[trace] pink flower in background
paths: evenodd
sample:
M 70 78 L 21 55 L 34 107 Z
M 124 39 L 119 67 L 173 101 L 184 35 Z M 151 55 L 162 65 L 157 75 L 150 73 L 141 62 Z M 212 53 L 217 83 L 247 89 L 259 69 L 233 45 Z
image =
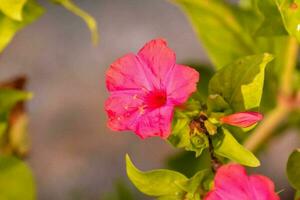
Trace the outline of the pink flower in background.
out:
M 174 106 L 184 103 L 193 92 L 196 91 L 196 84 L 199 80 L 199 76 L 198 72 L 191 68 L 183 65 L 176 64 L 176 57 L 174 52 L 168 47 L 166 42 L 162 39 L 156 39 L 149 42 L 139 51 L 137 55 L 130 53 L 116 60 L 109 68 L 106 74 L 106 85 L 110 95 L 105 104 L 105 109 L 109 117 L 108 125 L 111 129 L 120 131 L 131 130 L 142 138 L 146 138 L 152 136 L 159 136 L 163 138 L 167 138 L 171 131 L 171 124 Z
M 261 113 L 255 112 L 238 112 L 240 113 L 236 113 L 226 116 L 222 117 L 220 120 L 222 123 L 227 124 L 244 128 L 253 125 L 259 121 L 260 121 L 263 119 L 263 115 Z
M 214 181 L 214 186 L 213 190 L 208 193 L 204 199 L 207 200 L 280 200 L 279 196 L 275 193 L 274 189 L 274 185 L 272 181 L 267 177 L 260 175 L 254 175 L 248 176 L 244 167 L 236 164 L 229 164 L 223 166 L 219 168 L 216 174 Z

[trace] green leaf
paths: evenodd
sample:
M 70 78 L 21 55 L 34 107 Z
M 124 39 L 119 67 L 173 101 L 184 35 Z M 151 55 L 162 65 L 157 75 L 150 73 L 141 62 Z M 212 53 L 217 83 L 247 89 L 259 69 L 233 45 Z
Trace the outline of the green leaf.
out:
M 266 53 L 262 54 L 244 57 L 235 61 L 228 66 L 224 67 L 215 74 L 210 81 L 209 86 L 209 93 L 213 95 L 219 95 L 223 97 L 226 102 L 230 105 L 234 112 L 243 111 L 253 109 L 259 107 L 261 99 L 263 88 L 265 69 L 267 63 L 273 59 L 272 55 Z
M 245 13 L 241 12 L 238 12 L 234 5 L 229 4 L 221 0 L 211 0 L 207 1 L 201 0 L 173 0 L 173 2 L 181 8 L 191 22 L 196 32 L 214 65 L 218 68 L 220 68 L 230 63 L 234 60 L 240 57 L 255 53 L 256 48 L 255 43 L 245 28 L 243 24 L 249 24 L 239 19 Z M 256 24 L 254 21 L 252 24 Z M 247 19 L 246 17 L 242 19 Z
M 289 34 L 295 36 L 300 43 L 300 22 L 299 24 L 300 18 L 300 0 L 272 0 L 275 1 L 281 14 L 285 27 Z
M 218 94 L 212 94 L 208 96 L 207 101 L 207 110 L 208 114 L 215 113 L 230 113 L 233 111 L 230 108 L 229 104 L 225 101 L 223 97 Z
M 249 151 L 243 146 L 236 141 L 236 140 L 227 129 L 223 128 L 222 129 L 222 134 L 218 134 L 214 137 L 213 138 L 213 144 L 215 152 L 217 155 L 225 157 L 230 159 L 243 165 L 249 166 L 252 167 L 256 167 L 260 165 L 260 163 L 258 159 Z
M 28 0 L 0 0 L 0 10 L 6 15 L 14 20 L 21 21 L 22 19 L 22 11 L 24 6 L 27 1 Z
M 99 39 L 98 36 L 98 32 L 97 23 L 93 17 L 88 13 L 83 10 L 75 4 L 74 4 L 72 0 L 53 0 L 53 2 L 61 4 L 61 5 L 74 14 L 78 16 L 84 20 L 89 29 L 91 33 L 91 37 L 94 44 L 97 44 Z
M 172 134 L 168 137 L 168 141 L 175 147 L 179 148 L 183 148 L 189 145 L 190 143 L 190 131 L 189 124 L 190 120 L 187 118 L 181 118 L 177 117 L 175 120 L 175 118 L 173 119 Z
M 283 35 L 287 35 L 288 34 L 284 26 L 283 20 L 282 20 L 280 12 L 274 0 L 262 0 L 264 1 L 259 0 L 255 0 L 255 2 L 256 6 L 262 15 L 263 15 L 264 19 L 262 23 L 256 32 L 256 35 L 267 36 Z
M 181 197 L 183 193 L 182 189 L 176 184 L 179 182 L 189 180 L 182 174 L 174 171 L 162 169 L 149 171 L 147 172 L 143 172 L 137 169 L 133 164 L 128 155 L 126 155 L 126 164 L 127 174 L 132 183 L 136 186 L 136 188 L 145 194 L 158 197 L 162 196 L 166 196 Z
M 288 177 L 289 182 L 296 190 L 300 190 L 300 169 L 300 149 L 296 149 L 289 157 L 287 164 L 286 172 Z
M 7 200 L 34 200 L 36 195 L 35 188 L 35 183 L 31 171 L 27 165 L 22 161 L 10 156 L 0 156 L 0 199 Z
M 190 193 L 194 194 L 199 188 L 200 186 L 201 188 L 202 183 L 207 176 L 211 173 L 211 171 L 207 169 L 203 170 L 202 170 L 196 173 L 193 177 L 186 181 L 178 182 L 178 185 L 185 191 L 189 193 Z
M 28 0 L 23 9 L 23 20 L 21 21 L 16 21 L 5 15 L 0 13 L 0 51 L 1 53 L 4 49 L 11 41 L 17 32 L 25 26 L 31 23 L 41 16 L 43 14 L 44 10 L 33 0 Z

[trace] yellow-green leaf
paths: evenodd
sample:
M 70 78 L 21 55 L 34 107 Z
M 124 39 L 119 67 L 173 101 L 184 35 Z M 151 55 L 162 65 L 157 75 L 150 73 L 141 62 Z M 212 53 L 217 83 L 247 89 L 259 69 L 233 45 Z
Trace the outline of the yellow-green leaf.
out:
M 0 0 L 0 10 L 6 15 L 14 20 L 21 21 L 22 19 L 22 14 L 23 8 L 27 0 Z
M 26 4 L 23 9 L 23 20 L 21 21 L 16 21 L 9 17 L 1 13 L 0 14 L 0 51 L 1 53 L 4 49 L 11 41 L 15 35 L 20 29 L 36 20 L 38 18 L 42 15 L 44 11 L 42 7 L 41 7 L 33 0 L 29 0 Z
M 266 65 L 273 59 L 272 55 L 266 53 L 264 54 L 254 55 L 241 58 L 229 65 L 224 67 L 215 74 L 210 81 L 209 86 L 209 93 L 213 95 L 220 95 L 227 102 L 234 112 L 243 111 L 253 109 L 259 107 L 262 95 L 264 81 L 265 69 Z
M 126 154 L 126 164 L 127 174 L 132 183 L 142 192 L 150 196 L 161 197 L 166 196 L 181 197 L 183 193 L 182 189 L 176 183 L 189 180 L 182 174 L 174 171 L 163 169 L 161 169 L 144 172 L 141 171 L 134 166 L 129 156 Z
M 36 200 L 35 182 L 32 175 L 30 168 L 22 161 L 11 156 L 0 156 L 0 200 Z
M 243 146 L 236 141 L 236 140 L 227 129 L 223 128 L 222 129 L 222 135 L 217 133 L 216 137 L 213 137 L 213 143 L 215 152 L 217 155 L 225 157 L 230 159 L 243 165 L 249 166 L 252 167 L 256 167 L 260 165 L 260 161 L 256 158 L 254 154 L 248 150 Z

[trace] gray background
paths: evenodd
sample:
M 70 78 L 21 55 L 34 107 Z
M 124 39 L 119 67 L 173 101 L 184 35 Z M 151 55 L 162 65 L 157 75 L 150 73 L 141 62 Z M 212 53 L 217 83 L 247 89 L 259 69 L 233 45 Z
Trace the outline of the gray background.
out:
M 105 123 L 106 117 L 102 107 L 107 95 L 105 87 L 104 75 L 107 68 L 114 60 L 128 52 L 136 52 L 145 42 L 157 37 L 163 37 L 167 39 L 171 47 L 176 51 L 178 62 L 182 63 L 190 60 L 207 63 L 208 61 L 189 24 L 181 12 L 174 6 L 163 0 L 85 0 L 87 1 L 74 1 L 94 16 L 99 24 L 101 41 L 99 47 L 92 47 L 89 32 L 82 21 L 62 8 L 45 1 L 40 1 L 48 10 L 42 18 L 19 33 L 0 57 L 0 78 L 4 79 L 19 74 L 27 74 L 30 78 L 28 89 L 34 92 L 34 99 L 29 103 L 30 123 L 30 135 L 32 143 L 32 150 L 29 158 L 29 162 L 33 169 L 38 185 L 38 198 L 45 200 L 58 200 L 75 199 L 75 196 L 80 196 L 84 199 L 98 199 L 104 193 L 112 190 L 114 181 L 119 177 L 125 177 L 124 162 L 124 156 L 127 151 L 138 167 L 145 170 L 162 167 L 165 157 L 177 151 L 160 139 L 154 138 L 142 141 L 132 133 L 119 133 L 108 130 Z M 287 157 L 293 148 L 299 145 L 299 136 L 292 131 L 283 137 L 277 138 L 272 141 L 272 149 L 268 149 L 261 155 L 262 167 L 257 170 L 271 177 L 276 181 L 277 190 L 285 189 L 284 194 L 288 195 L 291 191 L 287 185 L 284 170 Z M 292 198 L 287 196 L 283 199 Z

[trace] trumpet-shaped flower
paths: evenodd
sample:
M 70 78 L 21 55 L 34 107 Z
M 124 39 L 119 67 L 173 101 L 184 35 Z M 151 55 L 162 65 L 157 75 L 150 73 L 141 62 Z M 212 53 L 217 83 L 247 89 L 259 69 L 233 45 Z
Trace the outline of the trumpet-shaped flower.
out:
M 212 190 L 206 195 L 205 200 L 280 200 L 279 196 L 274 191 L 274 185 L 272 181 L 267 177 L 260 175 L 254 175 L 248 176 L 244 167 L 236 164 L 230 164 L 222 166 L 218 169 L 214 181 L 214 186 Z
M 106 74 L 106 85 L 110 95 L 105 104 L 105 109 L 108 115 L 108 125 L 111 129 L 121 131 L 129 130 L 133 131 L 142 138 L 154 136 L 159 136 L 163 138 L 167 138 L 171 131 L 171 123 L 173 114 L 174 106 L 184 103 L 188 98 L 196 89 L 196 84 L 199 78 L 198 72 L 191 68 L 183 65 L 176 64 L 176 57 L 174 52 L 168 47 L 166 42 L 162 39 L 156 39 L 147 43 L 137 54 L 130 53 L 116 60 L 109 68 Z

